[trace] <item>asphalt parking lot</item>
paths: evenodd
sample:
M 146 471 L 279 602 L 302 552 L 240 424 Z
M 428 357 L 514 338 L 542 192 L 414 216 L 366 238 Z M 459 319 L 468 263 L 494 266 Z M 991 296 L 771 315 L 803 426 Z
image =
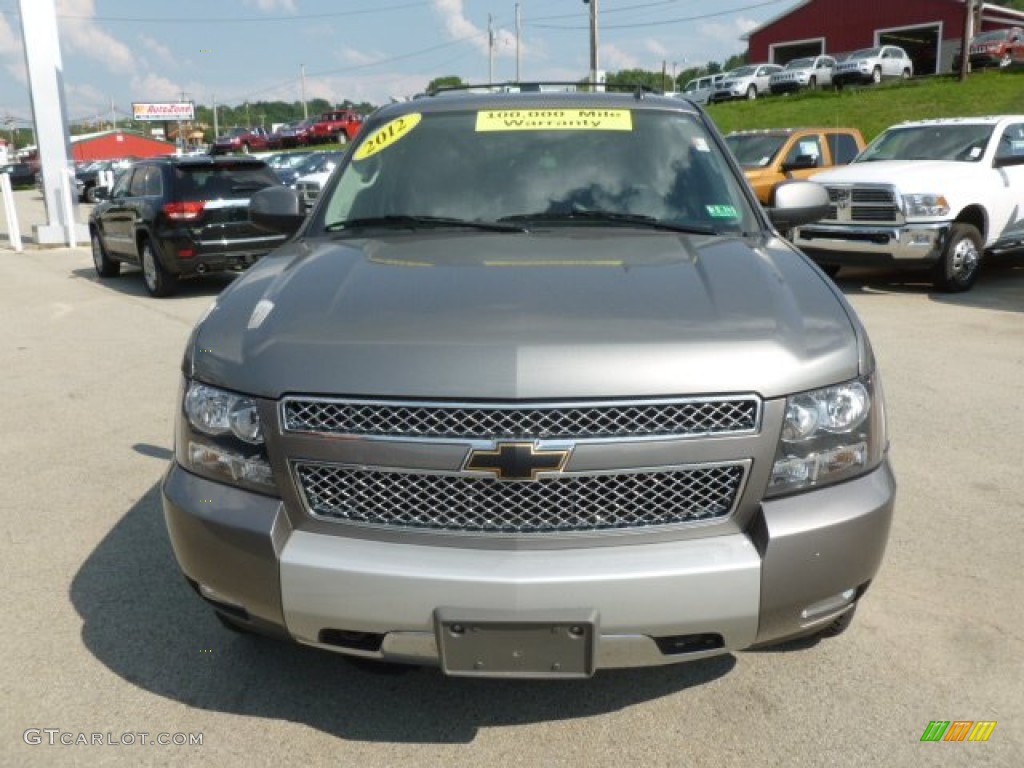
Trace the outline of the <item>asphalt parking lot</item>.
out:
M 2 540 L 6 652 L 0 659 L 3 720 L 0 766 L 117 765 L 557 766 L 1020 766 L 1024 748 L 1024 475 L 1019 446 L 1024 427 L 1024 257 L 990 263 L 972 292 L 954 296 L 932 293 L 927 283 L 895 282 L 888 275 L 853 271 L 839 282 L 872 334 L 887 391 L 893 464 L 901 487 L 885 564 L 849 632 L 841 637 L 657 669 L 607 672 L 581 683 L 542 683 L 452 680 L 426 668 L 390 676 L 356 668 L 327 653 L 227 633 L 181 580 L 165 534 L 157 485 L 171 455 L 171 428 L 181 353 L 193 322 L 231 278 L 185 283 L 179 297 L 150 300 L 135 269 L 114 280 L 97 281 L 87 248 L 13 252 L 0 240 L 0 390 L 6 407 L 0 437 Z M 921 743 L 921 735 L 932 720 L 996 721 L 986 743 Z M 201 734 L 202 744 L 154 744 L 161 733 L 173 741 Z

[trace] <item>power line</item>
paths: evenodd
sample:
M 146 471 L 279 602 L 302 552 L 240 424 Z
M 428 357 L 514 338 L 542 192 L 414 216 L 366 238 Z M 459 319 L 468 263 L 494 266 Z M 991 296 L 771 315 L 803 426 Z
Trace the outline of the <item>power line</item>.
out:
M 137 17 L 58 14 L 57 18 L 61 20 L 96 21 L 119 23 L 151 23 L 158 24 L 181 23 L 195 24 L 222 23 L 276 23 L 292 21 L 303 21 L 345 17 L 383 13 L 430 5 L 431 3 L 425 0 L 401 4 L 323 13 L 283 15 L 252 17 L 239 16 L 225 17 Z M 12 15 L 16 17 L 20 15 L 16 10 L 0 10 L 0 15 Z
M 755 3 L 743 7 L 686 17 L 643 22 L 612 24 L 601 24 L 602 30 L 613 29 L 627 29 L 659 26 L 703 20 L 711 18 L 720 17 L 757 9 L 782 2 L 791 2 L 791 0 L 769 0 L 765 2 Z M 524 25 L 542 29 L 559 30 L 581 30 L 589 28 L 581 25 L 553 25 L 536 23 L 524 19 Z

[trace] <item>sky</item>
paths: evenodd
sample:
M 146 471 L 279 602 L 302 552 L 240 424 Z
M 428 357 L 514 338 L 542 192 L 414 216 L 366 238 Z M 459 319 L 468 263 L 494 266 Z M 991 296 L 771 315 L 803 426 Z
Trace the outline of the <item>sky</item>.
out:
M 72 122 L 130 115 L 132 102 L 187 100 L 208 106 L 267 100 L 299 101 L 305 84 L 305 97 L 380 105 L 422 91 L 433 77 L 456 75 L 468 82 L 486 83 L 492 70 L 495 82 L 516 79 L 515 0 L 121 0 L 56 0 L 68 119 Z M 797 4 L 792 0 L 598 0 L 599 67 L 611 71 L 634 68 L 672 72 L 718 60 L 746 50 L 741 35 Z M 520 0 L 519 71 L 521 80 L 578 80 L 589 73 L 589 7 L 580 0 Z M 18 0 L 0 0 L 0 121 L 24 127 L 32 119 Z M 494 43 L 488 45 L 490 16 Z

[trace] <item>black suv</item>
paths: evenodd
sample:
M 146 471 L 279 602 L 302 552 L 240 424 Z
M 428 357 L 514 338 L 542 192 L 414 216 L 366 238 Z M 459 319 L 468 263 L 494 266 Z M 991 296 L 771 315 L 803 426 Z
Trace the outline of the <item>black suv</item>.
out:
M 121 261 L 140 265 L 148 292 L 157 298 L 174 294 L 180 279 L 228 269 L 241 270 L 282 243 L 287 237 L 255 228 L 249 221 L 249 200 L 254 192 L 280 183 L 272 170 L 261 160 L 241 157 L 196 156 L 155 158 L 138 162 L 119 177 L 108 197 L 104 189 L 96 190 L 102 200 L 90 215 L 89 227 L 95 268 L 101 277 L 113 277 L 120 273 Z

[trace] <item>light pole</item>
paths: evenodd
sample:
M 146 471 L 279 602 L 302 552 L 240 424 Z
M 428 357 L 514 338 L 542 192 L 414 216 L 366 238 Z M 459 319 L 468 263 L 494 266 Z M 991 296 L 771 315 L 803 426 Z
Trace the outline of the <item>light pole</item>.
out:
M 592 90 L 596 90 L 598 78 L 599 61 L 598 58 L 598 0 L 583 0 L 584 4 L 589 4 L 590 32 L 590 80 Z

